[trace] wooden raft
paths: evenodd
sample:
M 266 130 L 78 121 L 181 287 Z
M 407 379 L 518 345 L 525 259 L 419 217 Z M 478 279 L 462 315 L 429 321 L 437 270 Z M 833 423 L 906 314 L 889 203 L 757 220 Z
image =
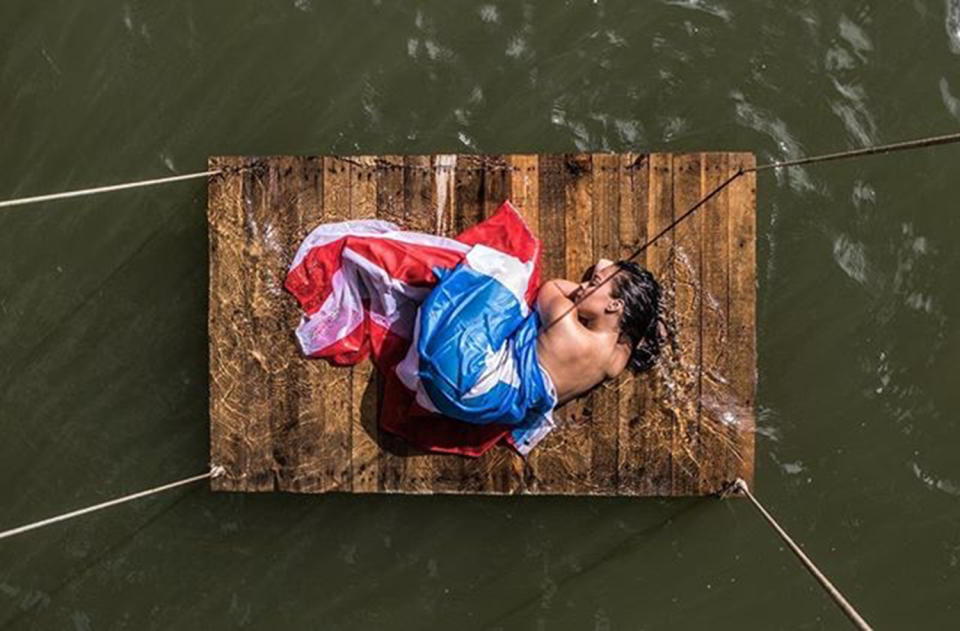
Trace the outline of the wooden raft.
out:
M 509 198 L 544 244 L 544 279 L 562 277 L 576 280 L 597 258 L 624 259 L 740 168 L 755 165 L 750 153 L 550 155 L 417 155 L 209 158 L 209 169 L 227 169 L 209 182 L 210 298 L 209 302 L 211 462 L 225 466 L 227 475 L 210 480 L 213 490 L 240 491 L 452 493 L 671 496 L 712 494 L 737 477 L 753 484 L 756 371 L 755 177 L 752 172 L 740 177 L 635 259 L 653 271 L 664 289 L 666 310 L 676 332 L 655 369 L 636 378 L 628 372 L 555 411 L 559 425 L 525 460 L 501 443 L 479 459 L 422 453 L 377 428 L 379 376 L 368 361 L 349 369 L 302 357 L 292 335 L 300 316 L 295 299 L 281 287 L 289 264 L 301 240 L 319 223 L 380 216 L 412 230 L 453 236 L 492 213 Z

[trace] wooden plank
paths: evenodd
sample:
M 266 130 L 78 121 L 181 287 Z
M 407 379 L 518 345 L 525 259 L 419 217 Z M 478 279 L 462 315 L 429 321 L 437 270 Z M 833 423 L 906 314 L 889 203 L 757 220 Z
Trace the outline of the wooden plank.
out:
M 380 456 L 378 418 L 378 386 L 373 365 L 369 359 L 352 367 L 351 420 L 351 470 L 352 490 L 356 492 L 376 492 L 379 487 Z M 353 166 L 350 181 L 350 219 L 377 218 L 377 195 L 376 160 L 374 156 L 351 156 Z
M 430 155 L 405 155 L 403 159 L 403 220 L 402 225 L 404 229 L 420 232 L 433 233 L 437 226 L 434 200 L 435 184 Z M 461 468 L 454 458 L 441 459 L 415 448 L 410 448 L 405 452 L 402 478 L 400 482 L 405 492 L 422 493 L 455 490 Z
M 283 392 L 284 405 L 273 416 L 273 456 L 278 474 L 278 488 L 285 491 L 319 492 L 325 489 L 324 480 L 318 474 L 325 464 L 317 453 L 316 444 L 324 423 L 323 381 L 326 374 L 319 362 L 303 357 L 290 331 L 299 324 L 301 311 L 295 300 L 283 300 L 279 307 L 282 323 L 274 346 L 262 353 L 263 361 L 283 362 L 271 369 L 273 373 L 286 377 Z M 273 222 L 268 227 L 274 246 L 269 265 L 278 278 L 285 275 L 292 255 L 311 228 L 322 221 L 322 159 L 304 158 L 278 158 L 271 162 L 271 182 L 270 191 Z M 281 287 L 275 286 L 273 296 L 282 295 Z
M 272 453 L 273 436 L 271 380 L 262 345 L 270 331 L 273 312 L 267 297 L 271 284 L 265 276 L 270 271 L 257 269 L 256 273 L 241 275 L 240 291 L 233 299 L 238 307 L 232 318 L 241 334 L 236 337 L 236 347 L 231 350 L 233 367 L 239 374 L 237 381 L 244 384 L 245 396 L 242 412 L 246 422 L 241 438 L 246 442 L 247 460 L 244 472 L 247 477 L 248 490 L 268 491 L 277 489 L 279 470 Z M 269 167 L 262 162 L 241 174 L 243 183 L 242 214 L 238 221 L 241 229 L 231 247 L 240 248 L 244 266 L 259 262 L 262 251 L 262 221 L 269 215 L 267 190 L 269 177 Z
M 437 210 L 437 218 L 435 234 L 450 237 L 455 236 L 454 227 L 454 220 L 456 205 L 456 168 L 457 154 L 439 154 L 433 157 L 435 188 L 435 198 Z
M 590 466 L 588 470 L 588 480 L 591 487 L 605 494 L 614 494 L 619 486 L 618 473 L 618 421 L 619 399 L 617 386 L 622 380 L 618 378 L 601 383 L 590 396 L 593 397 Z M 618 155 L 610 153 L 592 154 L 592 199 L 591 203 L 592 263 L 604 258 L 615 261 L 619 258 L 620 165 Z
M 456 205 L 454 220 L 454 234 L 458 234 L 483 220 L 484 216 L 483 162 L 482 157 L 469 154 L 458 154 L 456 166 L 455 191 Z
M 701 275 L 702 212 L 696 211 L 674 227 L 674 249 L 670 260 L 674 290 L 673 316 L 675 320 L 677 346 L 674 364 L 670 376 L 674 386 L 669 391 L 668 401 L 673 417 L 671 445 L 671 495 L 694 495 L 698 485 L 698 408 L 700 391 Z M 675 216 L 680 216 L 696 205 L 702 197 L 701 155 L 694 153 L 673 155 L 673 204 Z
M 728 327 L 729 285 L 728 205 L 729 189 L 724 188 L 701 208 L 704 233 L 702 256 L 703 280 L 703 307 L 701 311 L 702 347 L 700 404 L 698 413 L 700 442 L 698 456 L 701 464 L 698 487 L 699 493 L 712 493 L 721 490 L 730 470 L 738 470 L 738 465 L 730 466 L 731 459 L 736 460 L 735 445 L 730 444 L 730 432 L 723 421 L 724 413 L 728 411 L 731 394 L 729 387 L 727 368 L 729 355 L 735 354 L 729 339 Z M 729 175 L 730 165 L 726 153 L 706 153 L 702 164 L 703 190 L 705 196 L 722 185 Z
M 524 459 L 511 448 L 495 448 L 484 454 L 486 473 L 486 478 L 474 478 L 475 482 L 483 483 L 488 492 L 505 493 L 523 492 Z M 500 155 L 491 155 L 483 159 L 483 189 L 484 205 L 483 212 L 484 218 L 492 216 L 512 193 L 513 172 L 515 168 L 511 163 L 508 156 Z M 470 469 L 466 466 L 465 471 Z
M 405 208 L 403 155 L 384 155 L 379 157 L 380 165 L 376 172 L 375 178 L 377 187 L 377 217 L 397 224 L 402 227 L 405 221 Z M 379 439 L 381 450 L 381 458 L 379 464 L 378 490 L 382 492 L 395 492 L 404 490 L 404 480 L 407 454 L 414 450 L 400 438 L 388 432 L 379 432 Z M 382 403 L 383 379 L 378 373 L 377 381 L 378 393 L 377 406 L 378 414 Z
M 574 154 L 567 157 L 565 164 L 567 172 L 564 201 L 565 227 L 565 278 L 580 282 L 594 263 L 593 252 L 592 162 L 590 154 Z M 556 475 L 553 486 L 556 492 L 571 494 L 579 492 L 595 493 L 599 490 L 591 485 L 590 472 L 592 468 L 593 441 L 595 430 L 595 420 L 594 416 L 596 388 L 588 393 L 565 404 L 567 416 L 564 434 L 569 447 L 566 457 L 561 460 L 566 466 L 567 475 Z
M 490 155 L 484 157 L 482 161 L 483 177 L 482 202 L 483 218 L 487 218 L 493 215 L 508 196 L 510 191 L 511 175 L 511 166 L 504 155 Z
M 646 380 L 645 408 L 642 427 L 643 443 L 642 460 L 646 465 L 644 474 L 638 481 L 638 493 L 645 495 L 671 495 L 673 490 L 672 481 L 672 452 L 675 423 L 674 411 L 670 407 L 671 392 L 670 369 L 677 364 L 673 344 L 668 343 L 661 351 L 661 358 Z M 651 154 L 649 167 L 648 240 L 659 234 L 673 219 L 673 171 L 672 156 L 668 154 Z M 675 286 L 672 260 L 674 233 L 669 231 L 646 249 L 648 267 L 657 279 L 662 289 L 662 301 L 669 326 L 675 331 L 676 319 L 674 294 Z
M 539 156 L 535 154 L 509 155 L 508 162 L 512 167 L 510 174 L 510 201 L 518 210 L 531 232 L 539 238 L 540 233 L 540 206 L 539 189 L 540 175 Z M 512 467 L 510 493 L 528 493 L 528 484 L 534 475 L 529 460 L 512 453 Z M 545 268 L 541 269 L 541 283 L 547 278 Z
M 579 282 L 585 271 L 593 262 L 592 215 L 592 167 L 590 154 L 568 154 L 561 157 L 561 161 L 550 164 L 550 171 L 542 175 L 542 213 L 548 213 L 548 221 L 562 223 L 564 239 L 562 248 L 551 250 L 544 247 L 544 257 L 558 256 L 558 260 L 551 262 L 551 274 L 562 263 L 560 273 L 546 277 L 561 277 Z M 589 486 L 588 474 L 591 463 L 594 397 L 593 392 L 567 403 L 554 411 L 558 428 L 551 432 L 532 453 L 540 452 L 536 461 L 539 492 L 565 494 L 598 491 Z M 548 229 L 556 230 L 559 226 L 555 224 L 549 227 L 541 226 L 543 235 Z M 549 189 L 552 199 L 548 200 L 546 193 Z
M 539 170 L 538 175 L 539 217 L 539 231 L 542 247 L 542 267 L 544 279 L 563 277 L 565 273 L 565 259 L 564 182 L 565 170 L 563 165 L 564 155 L 538 155 Z
M 253 429 L 245 434 L 250 449 L 252 470 L 251 481 L 260 490 L 275 490 L 277 483 L 277 468 L 272 453 L 271 393 L 269 381 L 264 378 L 265 366 L 259 360 L 266 359 L 260 347 L 262 335 L 267 335 L 271 313 L 266 296 L 269 287 L 261 273 L 249 274 L 241 294 L 246 318 L 239 320 L 248 333 L 239 337 L 238 363 L 241 367 L 244 383 L 253 385 L 253 392 L 248 400 L 246 413 Z M 243 246 L 248 257 L 257 262 L 261 249 L 259 224 L 268 214 L 265 208 L 270 167 L 261 162 L 260 167 L 244 172 L 244 187 Z
M 729 355 L 730 363 L 726 366 L 735 400 L 730 426 L 737 431 L 731 438 L 739 446 L 742 463 L 739 474 L 752 489 L 753 482 L 755 420 L 755 403 L 757 379 L 756 334 L 756 261 L 755 172 L 750 171 L 730 184 L 728 195 L 728 236 L 730 269 L 729 284 L 729 329 L 731 347 L 737 350 L 736 357 Z M 756 161 L 752 153 L 731 154 L 730 173 L 753 167 Z
M 437 213 L 435 166 L 430 155 L 406 155 L 404 159 L 404 229 L 428 233 L 437 233 L 442 214 Z M 404 473 L 405 488 L 418 492 L 450 492 L 456 490 L 462 477 L 462 467 L 458 458 L 442 458 L 418 450 L 407 452 Z
M 208 186 L 208 205 L 210 276 L 208 321 L 210 370 L 211 462 L 229 464 L 228 474 L 211 480 L 212 490 L 251 491 L 272 489 L 272 481 L 267 474 L 269 466 L 264 452 L 253 453 L 246 437 L 257 433 L 256 420 L 248 414 L 249 399 L 247 391 L 243 387 L 245 362 L 241 350 L 242 329 L 228 323 L 248 317 L 245 299 L 245 279 L 235 272 L 245 264 L 243 249 L 244 201 L 243 194 L 244 177 L 237 173 L 210 178 Z M 209 159 L 209 169 L 240 167 L 245 161 L 238 157 L 222 157 Z
M 643 431 L 646 411 L 647 383 L 650 375 L 635 375 L 628 373 L 622 377 L 618 386 L 618 494 L 637 494 L 642 487 L 642 480 L 647 474 L 647 464 L 644 459 L 648 437 Z M 649 194 L 649 157 L 644 155 L 624 154 L 620 156 L 620 174 L 619 178 L 620 202 L 618 216 L 619 240 L 619 259 L 629 259 L 647 241 Z M 646 267 L 647 254 L 645 249 L 630 260 Z
M 315 461 L 321 464 L 316 474 L 323 488 L 348 491 L 350 487 L 352 428 L 350 424 L 352 401 L 352 374 L 348 367 L 333 366 L 324 361 L 318 361 L 323 402 L 323 424 L 318 436 Z M 323 216 L 322 221 L 326 223 L 344 221 L 350 219 L 350 180 L 352 164 L 336 156 L 324 156 L 322 171 L 322 200 Z
M 510 175 L 510 191 L 509 198 L 518 211 L 533 234 L 539 238 L 540 233 L 539 222 L 538 169 L 538 156 L 534 154 L 508 155 L 508 162 L 512 168 Z
M 546 280 L 565 277 L 566 268 L 564 251 L 565 241 L 565 156 L 553 154 L 540 154 L 538 158 L 539 231 L 542 245 L 542 278 Z M 563 452 L 561 436 L 567 416 L 565 405 L 554 409 L 554 420 L 558 427 L 545 437 L 527 456 L 524 477 L 526 488 L 532 493 L 546 493 L 555 492 L 554 478 L 562 475 L 563 463 L 557 461 L 556 451 Z
M 455 215 L 466 217 L 488 217 L 494 214 L 502 203 L 510 194 L 510 166 L 504 156 L 486 156 L 478 161 L 472 160 L 463 165 L 465 169 L 473 169 L 478 177 L 464 178 L 471 186 L 462 186 L 456 200 L 457 205 Z M 511 449 L 494 448 L 479 458 L 460 458 L 462 480 L 459 490 L 473 492 L 513 493 L 522 491 L 523 459 Z
M 454 236 L 481 221 L 484 216 L 483 181 L 483 157 L 460 153 L 457 157 L 454 178 L 453 219 L 454 233 L 448 236 Z M 497 465 L 500 463 L 491 463 L 491 454 L 487 453 L 480 459 L 464 458 L 455 458 L 463 476 L 462 485 L 464 489 L 487 492 L 491 485 L 491 464 Z

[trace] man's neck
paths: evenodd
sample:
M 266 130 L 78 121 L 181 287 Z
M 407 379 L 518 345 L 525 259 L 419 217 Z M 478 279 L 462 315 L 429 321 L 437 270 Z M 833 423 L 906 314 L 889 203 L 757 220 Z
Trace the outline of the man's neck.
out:
M 616 332 L 618 327 L 617 320 L 606 315 L 596 316 L 591 317 L 584 314 L 578 313 L 578 318 L 582 325 L 594 332 Z

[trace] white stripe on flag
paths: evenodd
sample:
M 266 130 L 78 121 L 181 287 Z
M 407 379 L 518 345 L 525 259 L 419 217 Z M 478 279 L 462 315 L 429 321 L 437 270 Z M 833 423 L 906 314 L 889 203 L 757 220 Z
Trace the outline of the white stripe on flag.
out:
M 387 239 L 409 244 L 426 246 L 453 251 L 459 253 L 466 253 L 472 246 L 450 238 L 413 231 L 404 230 L 400 227 L 388 221 L 373 219 L 362 219 L 322 224 L 313 230 L 304 240 L 298 250 L 289 269 L 291 270 L 298 266 L 312 248 L 321 247 L 338 239 L 348 236 L 371 237 Z
M 525 263 L 513 256 L 482 244 L 476 244 L 466 255 L 467 264 L 476 271 L 496 279 L 512 293 L 519 303 L 521 314 L 525 319 L 529 313 L 529 307 L 526 302 L 525 295 L 530 277 L 535 263 L 533 259 Z

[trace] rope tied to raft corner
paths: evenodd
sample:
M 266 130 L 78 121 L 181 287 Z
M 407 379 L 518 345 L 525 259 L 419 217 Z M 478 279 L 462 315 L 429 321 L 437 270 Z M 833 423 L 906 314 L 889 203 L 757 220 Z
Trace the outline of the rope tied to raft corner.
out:
M 0 201 L 0 208 L 4 208 L 43 202 L 91 195 L 96 194 L 144 187 L 205 177 L 210 178 L 225 174 L 229 167 L 222 167 L 203 171 L 184 174 L 95 187 L 27 197 Z
M 226 468 L 221 465 L 211 465 L 207 472 L 126 495 L 30 523 L 0 532 L 0 540 L 53 524 L 98 511 L 109 507 L 125 503 L 141 498 L 157 494 L 171 489 L 207 479 L 217 478 L 227 474 Z
M 872 627 L 865 620 L 825 575 L 802 550 L 799 546 L 762 505 L 753 494 L 743 478 L 738 477 L 721 491 L 720 498 L 724 499 L 732 495 L 743 495 L 747 497 L 760 513 L 819 583 L 831 597 L 855 627 L 862 631 L 872 631 Z

